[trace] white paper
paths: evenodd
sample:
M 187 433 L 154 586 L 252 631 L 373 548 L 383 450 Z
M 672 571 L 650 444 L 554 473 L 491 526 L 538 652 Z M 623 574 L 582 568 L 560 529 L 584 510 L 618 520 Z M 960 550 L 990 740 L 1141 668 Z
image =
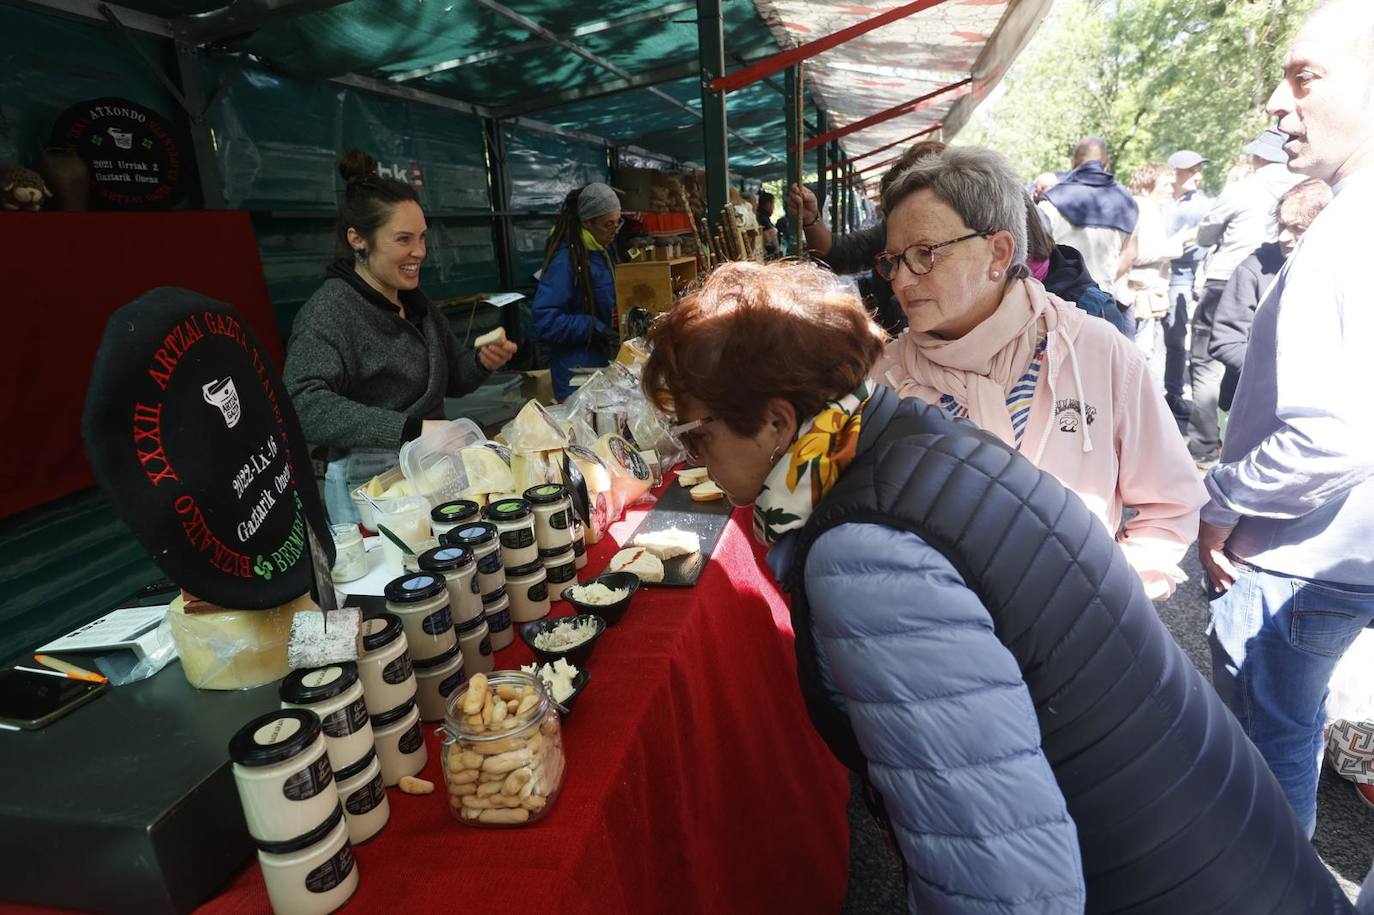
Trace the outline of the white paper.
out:
M 522 300 L 526 297 L 523 294 L 514 292 L 492 294 L 481 301 L 496 307 L 502 307 Z
M 118 609 L 97 619 L 38 649 L 40 653 L 99 651 L 123 648 L 136 648 L 140 637 L 156 627 L 166 615 L 170 604 Z

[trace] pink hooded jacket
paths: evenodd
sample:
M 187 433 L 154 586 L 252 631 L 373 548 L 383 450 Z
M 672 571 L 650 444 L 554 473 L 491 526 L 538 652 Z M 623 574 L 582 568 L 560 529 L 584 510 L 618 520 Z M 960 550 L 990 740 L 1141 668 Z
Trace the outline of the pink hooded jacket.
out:
M 1051 294 L 1033 279 L 1010 287 L 1003 307 L 1028 302 L 1037 314 L 1031 339 L 1048 333 L 1045 361 L 1036 385 L 1020 447 L 1022 455 L 1072 489 L 1115 536 L 1152 599 L 1167 598 L 1184 575 L 1177 565 L 1197 535 L 1199 510 L 1208 500 L 1201 479 L 1162 397 L 1153 387 L 1143 352 L 1107 322 L 1092 317 Z M 914 396 L 935 404 L 946 393 L 914 376 L 949 378 L 960 371 L 930 366 L 924 348 L 941 343 L 928 335 L 907 331 L 890 344 L 872 373 L 873 380 L 893 387 L 901 396 Z M 1034 346 L 1018 335 L 977 356 L 994 365 L 998 356 L 1015 351 L 1018 364 L 998 370 L 1006 380 L 1003 397 L 1026 371 Z M 1010 425 L 999 422 L 985 426 L 1005 438 Z M 1123 507 L 1136 513 L 1122 526 Z

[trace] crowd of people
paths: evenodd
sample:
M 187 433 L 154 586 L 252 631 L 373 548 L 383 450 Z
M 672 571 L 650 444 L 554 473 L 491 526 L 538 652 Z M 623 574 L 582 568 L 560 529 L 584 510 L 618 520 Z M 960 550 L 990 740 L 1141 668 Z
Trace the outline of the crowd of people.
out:
M 1090 136 L 1075 147 L 1068 171 L 1024 182 L 995 151 L 926 141 L 912 146 L 881 180 L 883 220 L 863 231 L 833 236 L 810 189 L 792 186 L 786 202 L 819 266 L 795 262 L 723 264 L 650 329 L 644 391 L 678 423 L 684 446 L 737 505 L 753 505 L 754 530 L 792 601 L 801 686 L 812 720 L 835 754 L 862 777 L 905 862 L 913 911 L 1348 913 L 1352 907 L 1312 849 L 1327 686 L 1341 657 L 1374 622 L 1374 423 L 1361 345 L 1374 340 L 1374 306 L 1358 266 L 1374 190 L 1374 6 L 1362 0 L 1325 0 L 1300 29 L 1266 109 L 1275 123 L 1242 149 L 1247 159 L 1214 200 L 1200 186 L 1206 158 L 1186 148 L 1116 181 L 1106 142 Z M 295 322 L 283 376 L 309 441 L 327 447 L 326 502 L 333 521 L 355 518 L 348 492 L 394 460 L 396 449 L 443 416 L 443 398 L 468 392 L 515 355 L 514 342 L 466 348 L 417 287 L 427 227 L 413 188 L 377 174 L 375 160 L 349 154 L 337 262 Z M 595 183 L 569 193 L 550 237 L 533 309 L 533 335 L 550 350 L 556 395 L 567 396 L 574 368 L 605 363 L 617 343 L 611 246 L 623 221 L 616 191 Z M 1154 607 L 1185 579 L 1179 563 L 1196 542 L 1211 602 L 1209 687 L 1163 626 Z M 1342 746 L 1361 796 L 1374 806 L 1374 723 L 1365 748 Z M 768 248 L 779 245 L 769 195 L 758 197 Z M 833 274 L 866 273 L 867 303 Z M 1374 912 L 1374 886 L 1366 885 L 1361 911 Z
M 1137 169 L 1126 189 L 1111 174 L 1108 144 L 1090 137 L 1077 146 L 1067 173 L 1038 177 L 1028 189 L 995 151 L 930 143 L 915 145 L 882 180 L 882 221 L 867 230 L 832 237 L 812 192 L 794 185 L 787 200 L 813 254 L 838 274 L 871 269 L 878 286 L 869 307 L 829 273 L 808 264 L 728 264 L 651 329 L 645 390 L 689 429 L 685 443 L 738 505 L 753 505 L 755 530 L 792 601 L 802 691 L 814 723 L 838 757 L 866 779 L 904 858 L 912 911 L 1317 913 L 1352 909 L 1312 849 L 1327 686 L 1340 659 L 1374 622 L 1374 418 L 1360 357 L 1374 334 L 1374 306 L 1358 267 L 1366 208 L 1374 204 L 1374 6 L 1359 0 L 1326 0 L 1303 23 L 1266 110 L 1275 123 L 1242 149 L 1248 159 L 1214 200 L 1200 187 L 1205 158 L 1188 149 Z M 1181 653 L 1152 606 L 1180 582 L 1179 560 L 1196 541 L 1211 605 L 1212 686 Z M 1361 798 L 1374 803 L 1374 746 L 1344 746 Z M 1374 877 L 1358 904 L 1374 912 Z

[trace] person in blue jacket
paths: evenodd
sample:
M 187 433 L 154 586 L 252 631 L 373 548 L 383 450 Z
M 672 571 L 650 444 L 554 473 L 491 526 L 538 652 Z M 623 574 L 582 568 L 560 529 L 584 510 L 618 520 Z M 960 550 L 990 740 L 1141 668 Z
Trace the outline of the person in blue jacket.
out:
M 817 266 L 726 263 L 651 328 L 643 389 L 660 408 L 674 414 L 685 450 L 738 506 L 753 504 L 754 535 L 770 548 L 766 562 L 790 593 L 800 684 L 810 717 L 832 751 L 877 790 L 906 867 L 910 912 L 992 915 L 1107 913 L 1285 915 L 1352 912 L 1350 904 L 1320 861 L 1263 759 L 1163 625 L 1117 543 L 1079 498 L 989 433 L 867 380 L 886 340 L 858 298 Z M 963 278 L 974 287 L 1007 267 L 991 263 Z
M 544 266 L 531 308 L 535 335 L 548 349 L 555 397 L 564 401 L 573 391 L 570 381 L 574 368 L 606 366 L 619 344 L 614 273 L 613 242 L 622 223 L 620 200 L 613 189 L 602 183 L 592 183 L 568 194 L 547 245 Z

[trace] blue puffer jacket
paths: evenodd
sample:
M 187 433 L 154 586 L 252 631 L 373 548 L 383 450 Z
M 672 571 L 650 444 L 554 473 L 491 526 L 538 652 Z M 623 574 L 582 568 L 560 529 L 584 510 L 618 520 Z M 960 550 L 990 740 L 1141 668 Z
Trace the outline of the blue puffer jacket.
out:
M 605 250 L 588 252 L 595 303 L 594 311 L 588 309 L 575 282 L 567 243 L 557 249 L 542 273 L 531 307 L 535 335 L 550 350 L 550 364 L 555 395 L 560 400 L 566 399 L 573 390 L 570 383 L 573 368 L 585 366 L 606 366 L 609 360 L 600 339 L 614 330 L 616 299 L 613 263 Z
M 923 915 L 946 914 L 1311 915 L 1352 911 L 1334 880 L 1317 858 L 1261 757 L 1165 629 L 1120 550 L 1078 498 L 997 441 L 936 409 L 880 388 L 866 407 L 857 456 L 802 530 L 775 545 L 767 561 L 791 592 L 802 690 L 812 719 L 833 750 L 852 767 L 864 769 L 882 796 L 909 871 L 909 906 Z

